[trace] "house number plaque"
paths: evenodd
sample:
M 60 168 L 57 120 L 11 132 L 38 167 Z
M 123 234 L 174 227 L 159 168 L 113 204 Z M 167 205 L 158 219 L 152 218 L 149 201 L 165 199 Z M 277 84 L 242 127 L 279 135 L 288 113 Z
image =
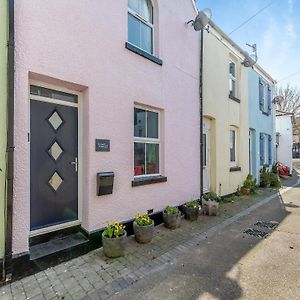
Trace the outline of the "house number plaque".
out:
M 110 150 L 110 140 L 106 139 L 96 139 L 95 142 L 95 151 L 98 152 L 109 152 Z

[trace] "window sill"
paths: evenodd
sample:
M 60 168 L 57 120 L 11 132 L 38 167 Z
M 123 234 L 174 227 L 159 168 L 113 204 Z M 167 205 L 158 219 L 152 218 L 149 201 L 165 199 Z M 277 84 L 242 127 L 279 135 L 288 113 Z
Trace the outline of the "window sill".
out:
M 262 114 L 268 116 L 270 116 L 270 114 L 264 111 L 262 111 Z
M 230 172 L 234 172 L 241 171 L 241 167 L 236 166 L 234 167 L 230 167 Z
M 229 95 L 229 99 L 230 99 L 238 103 L 240 103 L 240 99 L 239 99 L 234 96 L 230 94 Z
M 155 176 L 151 177 L 147 177 L 135 178 L 132 182 L 132 187 L 146 185 L 157 183 L 167 182 L 167 177 L 163 176 Z
M 128 42 L 125 43 L 125 48 L 145 58 L 146 58 L 151 61 L 159 65 L 162 65 L 163 63 L 163 61 L 159 58 L 139 48 Z

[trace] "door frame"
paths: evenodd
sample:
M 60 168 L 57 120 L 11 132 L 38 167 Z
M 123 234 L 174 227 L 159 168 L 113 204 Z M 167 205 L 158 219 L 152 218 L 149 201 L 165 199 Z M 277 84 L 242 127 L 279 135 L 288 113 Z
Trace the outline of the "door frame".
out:
M 78 225 L 82 224 L 82 211 L 83 187 L 82 189 L 83 179 L 82 173 L 83 151 L 82 147 L 83 141 L 83 129 L 82 125 L 83 123 L 83 112 L 82 105 L 83 107 L 82 94 L 80 92 L 55 85 L 49 84 L 42 82 L 33 80 L 29 80 L 28 87 L 28 116 L 29 120 L 28 137 L 28 162 L 29 170 L 28 174 L 29 180 L 29 203 L 28 201 L 29 209 L 29 225 L 30 223 L 31 214 L 30 209 L 31 194 L 30 187 L 30 174 L 31 170 L 30 165 L 30 155 L 31 151 L 30 142 L 30 121 L 31 123 L 30 114 L 30 102 L 32 98 L 34 102 L 35 101 L 39 101 L 43 102 L 50 103 L 72 107 L 77 107 L 78 127 L 77 133 L 78 137 L 78 200 L 78 220 L 64 223 L 30 231 L 29 237 L 32 237 L 56 231 Z M 78 102 L 77 104 L 61 100 L 39 96 L 33 95 L 30 94 L 30 85 L 34 85 L 46 88 L 63 92 L 76 95 L 78 96 Z

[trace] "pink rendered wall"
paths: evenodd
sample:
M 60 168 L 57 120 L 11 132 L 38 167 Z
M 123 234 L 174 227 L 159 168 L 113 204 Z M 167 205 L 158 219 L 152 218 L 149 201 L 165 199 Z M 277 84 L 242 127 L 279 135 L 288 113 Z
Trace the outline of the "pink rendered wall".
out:
M 29 147 L 26 134 L 30 131 L 28 87 L 32 72 L 69 82 L 74 89 L 83 89 L 83 126 L 83 208 L 82 225 L 86 230 L 91 231 L 101 228 L 107 220 L 128 220 L 138 213 L 144 213 L 148 209 L 160 210 L 167 205 L 178 204 L 199 196 L 200 185 L 199 110 L 199 34 L 184 23 L 195 17 L 196 13 L 191 0 L 158 0 L 154 2 L 159 21 L 156 25 L 156 43 L 159 56 L 163 61 L 162 67 L 126 49 L 124 45 L 127 40 L 127 1 L 91 0 L 17 0 L 16 5 L 16 109 L 15 142 L 16 147 L 13 246 L 14 254 L 28 251 L 29 222 L 30 218 Z M 138 187 L 130 187 L 133 176 L 133 114 L 134 102 L 154 107 L 162 110 L 162 175 L 169 177 L 167 182 Z M 100 171 L 115 171 L 114 191 L 111 196 L 96 197 L 96 174 Z M 95 152 L 95 138 L 107 138 L 111 140 L 111 151 L 107 153 Z

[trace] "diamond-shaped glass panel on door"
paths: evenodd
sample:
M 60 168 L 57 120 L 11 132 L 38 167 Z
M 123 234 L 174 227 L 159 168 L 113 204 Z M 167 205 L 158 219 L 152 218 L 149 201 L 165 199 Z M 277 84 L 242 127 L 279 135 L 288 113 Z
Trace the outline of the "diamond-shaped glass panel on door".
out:
M 58 128 L 62 125 L 63 121 L 61 117 L 60 116 L 56 110 L 49 118 L 48 120 L 50 124 L 55 131 L 59 129 Z
M 52 176 L 49 181 L 50 186 L 55 190 L 53 191 L 57 191 L 58 187 L 59 188 L 63 181 L 62 179 L 56 171 Z
M 63 152 L 63 150 L 57 142 L 55 141 L 49 149 L 48 152 L 54 160 L 56 160 L 60 157 Z

